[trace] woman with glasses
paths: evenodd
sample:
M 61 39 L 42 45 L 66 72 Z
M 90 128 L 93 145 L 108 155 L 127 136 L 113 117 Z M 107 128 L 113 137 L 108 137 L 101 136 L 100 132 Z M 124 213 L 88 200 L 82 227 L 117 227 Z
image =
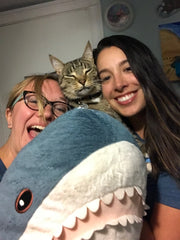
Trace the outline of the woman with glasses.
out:
M 5 113 L 7 121 L 8 127 L 11 131 L 10 135 L 7 141 L 0 149 L 0 180 L 6 170 L 11 164 L 14 159 L 21 149 L 41 132 L 47 125 L 53 121 L 58 117 L 69 110 L 70 108 L 60 88 L 57 80 L 55 76 L 46 74 L 44 75 L 35 75 L 27 78 L 16 85 L 15 85 L 10 94 Z

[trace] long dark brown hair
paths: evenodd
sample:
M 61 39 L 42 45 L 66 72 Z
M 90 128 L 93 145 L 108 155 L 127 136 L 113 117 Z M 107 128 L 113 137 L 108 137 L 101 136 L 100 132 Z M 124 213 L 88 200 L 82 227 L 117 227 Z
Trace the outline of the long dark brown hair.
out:
M 131 67 L 132 71 L 139 82 L 143 90 L 146 102 L 145 139 L 145 146 L 151 160 L 153 168 L 153 172 L 156 176 L 161 171 L 166 171 L 177 180 L 180 181 L 180 99 L 175 93 L 170 83 L 166 77 L 161 66 L 149 48 L 140 41 L 129 36 L 119 35 L 113 35 L 105 38 L 100 41 L 96 49 L 94 49 L 94 58 L 96 63 L 98 55 L 104 48 L 114 46 L 120 48 L 125 54 Z

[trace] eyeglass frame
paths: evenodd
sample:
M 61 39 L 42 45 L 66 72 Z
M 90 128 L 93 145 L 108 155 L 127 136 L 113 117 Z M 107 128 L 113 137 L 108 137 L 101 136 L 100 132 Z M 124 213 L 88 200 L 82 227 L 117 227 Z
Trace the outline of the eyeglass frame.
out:
M 31 108 L 27 103 L 26 100 L 26 98 L 25 98 L 28 93 L 32 93 L 37 94 L 33 91 L 28 91 L 24 90 L 14 101 L 11 106 L 13 108 L 17 102 L 22 101 L 20 100 L 24 100 L 25 105 L 30 109 L 36 111 L 40 110 L 38 109 Z M 57 116 L 54 112 L 54 111 L 53 107 L 55 103 L 62 103 L 67 106 L 67 110 L 66 112 L 72 109 L 72 108 L 68 103 L 61 101 L 50 101 L 45 97 L 42 95 L 40 96 L 45 100 L 45 104 L 43 104 L 43 108 L 44 108 L 49 104 L 51 106 L 51 110 L 53 114 L 57 117 L 58 117 L 61 115 Z

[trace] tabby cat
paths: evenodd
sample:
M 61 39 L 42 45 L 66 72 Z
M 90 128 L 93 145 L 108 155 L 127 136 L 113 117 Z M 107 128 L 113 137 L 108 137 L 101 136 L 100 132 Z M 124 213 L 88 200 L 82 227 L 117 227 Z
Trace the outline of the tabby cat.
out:
M 106 113 L 119 120 L 121 120 L 119 114 L 114 111 L 110 106 L 108 102 L 103 98 L 101 88 L 101 83 L 98 77 L 97 71 L 96 67 L 94 63 L 92 47 L 89 41 L 88 42 L 83 53 L 82 57 L 76 59 L 66 63 L 64 63 L 57 58 L 51 55 L 49 55 L 50 60 L 52 65 L 59 77 L 59 83 L 62 90 L 64 94 L 68 100 L 70 105 L 73 107 L 78 107 L 94 109 L 106 112 Z

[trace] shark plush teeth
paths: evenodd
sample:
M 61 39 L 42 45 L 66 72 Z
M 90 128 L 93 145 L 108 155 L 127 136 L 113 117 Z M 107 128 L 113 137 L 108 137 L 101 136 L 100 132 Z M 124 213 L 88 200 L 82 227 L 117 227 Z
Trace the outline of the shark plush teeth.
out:
M 142 225 L 142 221 L 146 207 L 145 203 L 146 191 L 146 168 L 144 159 L 133 138 L 129 132 L 121 123 L 105 114 L 98 111 L 82 109 L 75 109 L 63 115 L 51 124 L 38 136 L 29 144 L 25 147 L 7 171 L 0 185 L 0 199 L 2 199 L 3 205 L 0 210 L 0 240 L 28 240 L 32 239 L 43 240 L 113 240 L 118 239 L 135 240 L 139 239 Z M 18 213 L 14 205 L 20 192 L 28 194 L 28 206 L 23 213 Z M 18 198 L 21 209 L 26 203 L 26 199 L 22 197 Z M 7 214 L 12 214 L 6 219 L 2 217 Z M 14 175 L 17 170 L 18 174 Z
M 121 226 L 125 227 L 129 224 L 133 224 L 136 222 L 141 223 L 144 210 L 142 187 L 139 180 L 136 175 L 141 172 L 143 160 L 140 152 L 133 144 L 125 141 L 121 141 L 102 148 L 93 153 L 85 159 L 67 174 L 61 180 L 44 200 L 29 222 L 26 230 L 21 240 L 31 240 L 33 235 L 39 239 L 45 240 L 48 232 L 50 240 L 52 235 L 57 239 L 90 239 L 96 231 L 104 230 L 108 227 L 120 224 Z M 38 223 L 41 223 L 41 231 L 39 228 Z M 62 237 L 65 231 L 66 238 Z M 85 221 L 87 228 L 84 226 Z M 128 175 L 127 179 L 124 175 Z

